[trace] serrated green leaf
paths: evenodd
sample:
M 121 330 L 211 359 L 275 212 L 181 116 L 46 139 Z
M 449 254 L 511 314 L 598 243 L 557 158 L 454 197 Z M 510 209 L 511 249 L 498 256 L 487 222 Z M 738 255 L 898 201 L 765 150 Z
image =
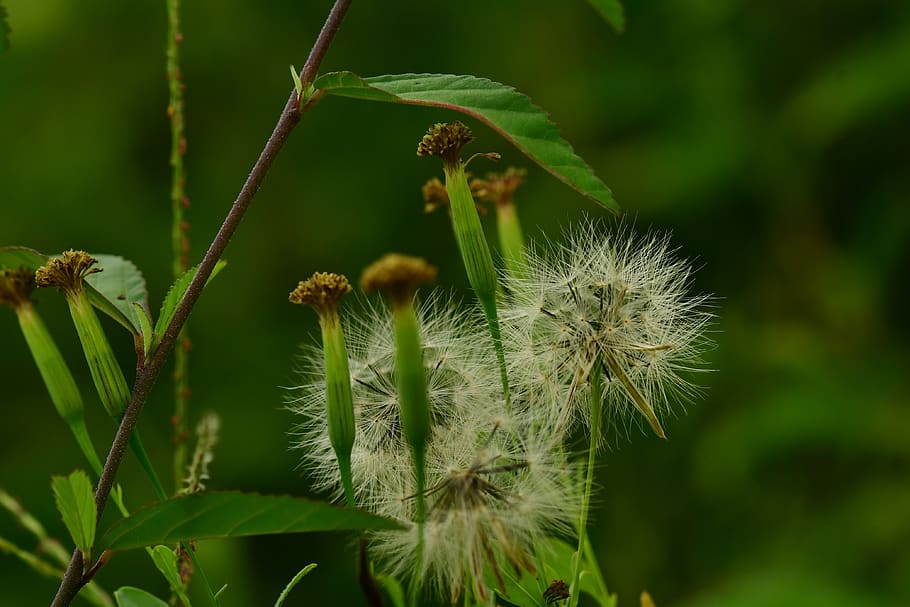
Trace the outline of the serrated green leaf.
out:
M 524 95 L 513 88 L 487 79 L 468 75 L 416 74 L 387 75 L 367 78 L 363 78 L 351 72 L 336 72 L 323 75 L 315 81 L 315 87 L 333 95 L 367 100 L 444 108 L 458 111 L 482 121 L 501 134 L 532 160 L 569 186 L 615 213 L 620 212 L 610 190 L 562 137 L 545 112 Z
M 4 52 L 9 49 L 10 45 L 9 38 L 9 34 L 12 32 L 8 22 L 8 16 L 5 8 L 0 3 L 0 53 Z
M 127 586 L 120 588 L 113 593 L 118 607 L 168 607 L 167 603 L 142 589 Z
M 626 24 L 623 6 L 618 0 L 588 0 L 589 2 L 608 24 L 618 33 L 624 32 Z
M 148 311 L 148 298 L 145 280 L 138 268 L 130 261 L 118 256 L 102 254 L 91 254 L 99 262 L 94 266 L 103 270 L 85 277 L 89 298 L 93 305 L 125 327 L 134 335 L 142 335 L 141 323 L 133 304 L 138 304 Z
M 0 270 L 7 269 L 16 269 L 23 267 L 33 271 L 36 270 L 47 262 L 48 256 L 30 248 L 21 246 L 8 246 L 4 247 L 0 247 Z
M 172 284 L 160 308 L 159 315 L 154 328 L 154 338 L 149 351 L 154 350 L 172 320 L 178 305 L 198 270 L 198 265 L 189 269 Z M 219 260 L 214 267 L 212 272 L 207 281 L 205 286 L 228 264 L 224 260 Z
M 87 474 L 81 470 L 76 470 L 66 477 L 60 476 L 52 476 L 52 487 L 58 511 L 61 513 L 64 523 L 77 548 L 84 553 L 86 562 L 90 561 L 90 554 L 95 539 L 97 512 L 92 485 Z
M 169 499 L 138 511 L 114 524 L 105 534 L 99 543 L 102 549 L 122 550 L 158 544 L 170 544 L 185 540 L 320 531 L 380 529 L 399 529 L 400 525 L 394 521 L 357 510 L 339 508 L 326 503 L 286 496 L 272 496 L 234 492 L 211 492 Z
M 153 548 L 151 552 L 152 559 L 157 568 L 168 582 L 169 586 L 186 607 L 192 607 L 189 598 L 187 597 L 177 564 L 177 558 L 175 552 L 167 546 L 159 545 Z
M 291 590 L 312 570 L 318 566 L 315 562 L 306 566 L 295 575 L 282 592 L 276 601 L 274 607 L 281 607 Z

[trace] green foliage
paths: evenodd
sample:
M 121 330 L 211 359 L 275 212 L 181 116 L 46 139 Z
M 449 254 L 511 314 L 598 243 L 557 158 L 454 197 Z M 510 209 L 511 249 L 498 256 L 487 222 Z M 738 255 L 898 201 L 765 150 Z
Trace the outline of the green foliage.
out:
M 22 267 L 35 271 L 47 261 L 47 256 L 27 247 L 17 246 L 5 246 L 0 248 L 0 269 L 16 269 Z
M 162 303 L 157 320 L 154 327 L 154 337 L 152 341 L 152 346 L 148 349 L 153 352 L 172 320 L 178 305 L 189 286 L 198 269 L 198 265 L 189 269 L 173 283 Z M 228 263 L 220 259 L 216 264 L 206 283 L 206 287 Z
M 138 511 L 114 524 L 100 540 L 100 548 L 112 550 L 123 550 L 158 544 L 167 544 L 190 540 L 257 535 L 328 531 L 377 529 L 398 529 L 399 525 L 393 521 L 359 511 L 335 507 L 325 503 L 286 496 L 272 496 L 235 492 L 213 492 L 169 499 Z
M 284 589 L 276 601 L 274 607 L 281 607 L 291 590 L 311 571 L 317 567 L 317 563 L 313 563 L 306 566 L 296 574 Z
M 86 281 L 95 291 L 89 290 L 90 299 L 93 305 L 121 324 L 135 335 L 142 336 L 143 322 L 140 318 L 140 313 L 133 304 L 139 305 L 148 318 L 148 295 L 145 280 L 139 269 L 130 261 L 116 255 L 92 254 L 98 261 L 96 267 L 104 270 L 86 277 Z
M 133 587 L 126 586 L 118 589 L 114 594 L 115 599 L 118 607 L 168 607 L 167 603 L 159 599 L 153 595 L 141 589 Z
M 487 79 L 468 75 L 426 74 L 402 74 L 363 78 L 351 72 L 334 72 L 319 77 L 314 83 L 315 87 L 329 94 L 365 100 L 444 108 L 461 112 L 485 123 L 516 146 L 522 153 L 559 179 L 585 196 L 618 215 L 619 209 L 610 190 L 593 172 L 590 166 L 575 153 L 570 144 L 562 138 L 557 127 L 549 119 L 546 113 L 527 97 L 513 88 Z
M 624 10 L 622 4 L 617 0 L 587 0 L 603 18 L 616 32 L 621 33 L 625 30 L 626 24 Z
M 86 473 L 81 470 L 76 470 L 67 477 L 57 476 L 52 476 L 52 487 L 58 511 L 62 516 L 65 525 L 77 548 L 83 552 L 86 562 L 90 562 L 90 555 L 95 540 L 97 512 L 92 485 Z
M 161 545 L 157 545 L 151 551 L 151 555 L 156 567 L 162 574 L 167 581 L 171 589 L 183 603 L 185 607 L 192 607 L 191 603 L 186 594 L 183 583 L 178 568 L 176 555 L 173 549 L 167 546 Z

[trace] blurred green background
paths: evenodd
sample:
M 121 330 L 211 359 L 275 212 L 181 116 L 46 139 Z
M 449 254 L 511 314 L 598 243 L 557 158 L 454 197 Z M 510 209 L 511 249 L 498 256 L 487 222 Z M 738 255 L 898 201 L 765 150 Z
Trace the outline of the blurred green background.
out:
M 642 433 L 604 457 L 593 534 L 606 581 L 628 607 L 648 588 L 659 607 L 910 605 L 910 421 L 907 308 L 910 243 L 910 3 L 885 0 L 806 0 L 794 3 L 698 0 L 627 3 L 628 31 L 618 37 L 583 0 L 404 1 L 355 2 L 323 67 L 370 75 L 414 71 L 470 73 L 513 85 L 544 107 L 640 226 L 672 230 L 675 244 L 700 267 L 694 288 L 720 297 L 706 398 L 668 424 L 669 443 Z M 428 124 L 456 117 L 444 111 L 327 98 L 305 117 L 278 160 L 225 255 L 231 264 L 205 294 L 191 318 L 193 411 L 216 410 L 224 422 L 209 488 L 306 495 L 307 483 L 287 442 L 292 418 L 281 406 L 299 343 L 314 339 L 315 317 L 286 303 L 288 290 L 316 269 L 358 276 L 361 268 L 390 249 L 425 256 L 442 268 L 440 282 L 465 292 L 466 283 L 445 214 L 423 215 L 419 187 L 442 167 L 413 153 Z M 0 57 L 0 244 L 22 244 L 53 254 L 71 247 L 124 255 L 144 270 L 155 310 L 170 283 L 167 89 L 164 78 L 165 2 L 6 0 L 13 48 Z M 301 65 L 331 2 L 183 2 L 192 260 L 200 259 L 279 114 L 291 86 L 288 64 Z M 55 415 L 9 309 L 0 311 L 0 483 L 60 537 L 66 536 L 49 491 L 49 477 L 84 465 L 66 429 Z M 226 606 L 269 605 L 297 570 L 313 560 L 320 564 L 287 603 L 363 604 L 352 573 L 353 538 L 319 534 L 205 543 L 199 549 L 213 585 L 229 582 Z M 558 237 L 561 225 L 606 213 L 528 162 L 490 130 L 470 120 L 478 136 L 472 151 L 500 150 L 507 164 L 529 166 L 518 209 L 529 235 Z M 79 377 L 97 445 L 108 444 L 114 429 L 96 401 L 65 306 L 55 292 L 41 292 L 39 309 Z M 49 602 L 57 583 L 0 554 L 0 605 L 40 605 Z M 161 471 L 170 470 L 171 388 L 165 376 L 153 393 L 140 426 Z M 165 595 L 165 583 L 139 551 L 114 558 L 97 578 L 110 591 L 127 582 Z M 121 476 L 132 505 L 153 500 L 151 489 L 129 456 Z M 0 536 L 28 548 L 33 540 L 6 513 L 0 513 Z M 126 370 L 132 368 L 129 337 L 107 323 Z

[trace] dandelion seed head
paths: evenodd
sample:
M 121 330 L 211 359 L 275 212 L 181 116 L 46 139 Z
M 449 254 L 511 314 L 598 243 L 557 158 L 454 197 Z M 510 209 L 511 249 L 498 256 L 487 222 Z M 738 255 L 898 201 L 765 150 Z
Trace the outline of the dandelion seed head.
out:
M 500 310 L 510 378 L 515 386 L 515 399 L 520 405 L 540 410 L 558 434 L 565 434 L 578 425 L 590 428 L 590 376 L 595 371 L 602 373 L 605 409 L 623 424 L 641 423 L 642 401 L 653 410 L 655 431 L 660 430 L 658 419 L 672 413 L 672 402 L 690 400 L 699 390 L 683 373 L 701 369 L 700 355 L 709 344 L 704 333 L 711 320 L 708 297 L 689 294 L 692 270 L 689 262 L 676 256 L 667 236 L 653 233 L 636 236 L 628 225 L 606 233 L 597 222 L 588 222 L 568 233 L 565 244 L 551 244 L 529 252 L 526 276 L 504 278 L 510 297 Z
M 413 492 L 410 454 L 401 429 L 395 367 L 395 342 L 392 316 L 384 306 L 364 302 L 363 311 L 346 314 L 342 320 L 347 341 L 356 430 L 351 459 L 357 504 L 377 512 L 383 511 Z M 495 359 L 481 331 L 483 319 L 458 308 L 451 299 L 436 295 L 417 307 L 434 435 L 445 435 L 453 427 L 487 423 L 488 415 L 479 416 L 470 410 L 472 403 L 496 401 L 501 390 Z M 295 445 L 303 454 L 301 465 L 312 478 L 316 490 L 341 495 L 340 479 L 334 454 L 329 441 L 325 416 L 325 369 L 320 346 L 308 346 L 301 357 L 300 370 L 305 382 L 290 390 L 289 408 L 302 419 L 292 432 L 296 435 Z M 441 437 L 434 441 L 438 445 L 446 440 Z

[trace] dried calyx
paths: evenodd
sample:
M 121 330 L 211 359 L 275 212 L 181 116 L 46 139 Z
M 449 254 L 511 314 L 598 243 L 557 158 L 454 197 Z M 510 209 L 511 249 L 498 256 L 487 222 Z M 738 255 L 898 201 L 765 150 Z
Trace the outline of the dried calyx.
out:
M 345 276 L 333 273 L 316 272 L 307 281 L 300 281 L 298 285 L 289 295 L 289 301 L 296 304 L 303 304 L 312 306 L 321 315 L 335 311 L 341 298 L 353 289 Z
M 35 278 L 34 273 L 23 267 L 15 270 L 6 270 L 0 271 L 0 304 L 5 304 L 17 309 L 31 301 L 31 294 L 35 287 Z
M 479 200 L 493 203 L 499 206 L 509 205 L 513 203 L 514 193 L 524 182 L 527 174 L 527 170 L 510 167 L 503 173 L 488 173 L 484 179 L 473 179 L 470 183 L 471 190 Z
M 361 288 L 366 292 L 379 291 L 386 295 L 393 305 L 409 302 L 414 293 L 419 286 L 435 281 L 437 274 L 437 269 L 421 258 L 392 253 L 384 256 L 366 268 L 363 273 L 360 283 Z
M 38 269 L 35 274 L 36 283 L 38 287 L 55 287 L 59 290 L 68 293 L 82 291 L 82 282 L 85 277 L 96 272 L 101 272 L 102 268 L 92 268 L 98 261 L 84 251 L 69 250 L 63 253 L 61 257 L 51 259 L 43 266 Z

